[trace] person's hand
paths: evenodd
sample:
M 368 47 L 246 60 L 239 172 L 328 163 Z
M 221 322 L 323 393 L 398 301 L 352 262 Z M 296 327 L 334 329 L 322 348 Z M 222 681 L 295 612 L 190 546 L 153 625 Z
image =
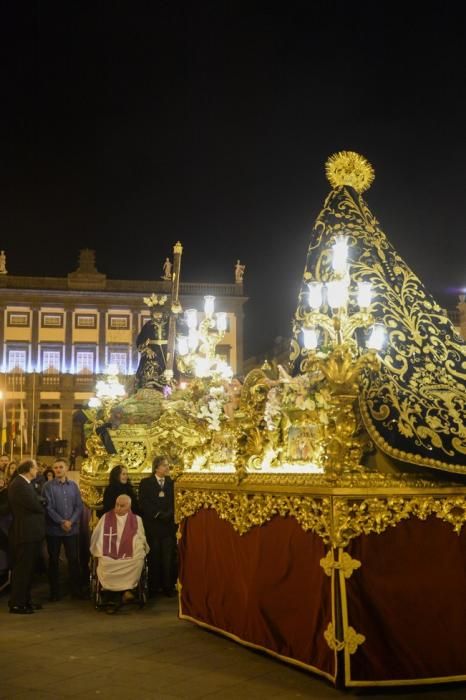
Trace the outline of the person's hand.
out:
M 72 526 L 72 524 L 70 520 L 64 520 L 62 524 L 62 528 L 65 532 L 69 532 L 71 530 Z

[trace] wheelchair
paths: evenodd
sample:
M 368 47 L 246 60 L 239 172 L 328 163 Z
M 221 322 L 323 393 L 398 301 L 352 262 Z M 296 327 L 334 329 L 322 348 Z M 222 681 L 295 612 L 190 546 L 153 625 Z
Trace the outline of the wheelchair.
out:
M 125 598 L 125 592 L 107 591 L 104 590 L 98 578 L 97 571 L 97 558 L 91 557 L 89 566 L 90 578 L 90 596 L 94 605 L 97 610 L 104 610 L 111 606 L 115 606 L 113 612 L 117 612 L 123 606 L 129 604 L 136 604 L 140 608 L 144 607 L 148 600 L 148 571 L 147 556 L 144 560 L 142 571 L 137 586 L 133 590 L 131 599 Z M 116 596 L 120 599 L 115 601 Z

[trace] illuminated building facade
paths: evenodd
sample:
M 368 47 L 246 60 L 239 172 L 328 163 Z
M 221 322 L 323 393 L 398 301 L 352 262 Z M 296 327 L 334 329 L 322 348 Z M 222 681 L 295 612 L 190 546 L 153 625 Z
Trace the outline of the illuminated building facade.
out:
M 85 419 L 82 411 L 93 394 L 97 376 L 110 364 L 118 365 L 121 378 L 129 389 L 139 362 L 135 343 L 138 333 L 150 316 L 150 309 L 143 303 L 143 297 L 154 292 L 170 296 L 171 284 L 169 280 L 144 281 L 136 280 L 114 280 L 97 271 L 93 251 L 82 250 L 78 269 L 64 277 L 31 277 L 0 274 L 0 388 L 3 398 L 1 409 L 8 426 L 8 444 L 2 446 L 10 453 L 13 441 L 15 454 L 28 454 L 32 452 L 40 455 L 69 454 L 73 449 L 78 457 L 82 454 L 84 445 L 83 426 Z M 235 373 L 242 371 L 243 353 L 243 307 L 245 300 L 242 283 L 220 284 L 180 282 L 180 300 L 183 308 L 196 308 L 202 313 L 205 295 L 215 295 L 217 309 L 227 313 L 226 331 L 217 352 L 229 363 Z

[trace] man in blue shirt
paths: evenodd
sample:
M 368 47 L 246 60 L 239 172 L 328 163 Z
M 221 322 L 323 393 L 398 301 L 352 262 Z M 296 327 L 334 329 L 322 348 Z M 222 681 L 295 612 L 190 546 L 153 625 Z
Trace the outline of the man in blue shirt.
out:
M 79 523 L 83 507 L 80 493 L 77 484 L 67 478 L 68 466 L 66 460 L 59 458 L 53 464 L 55 479 L 44 484 L 41 497 L 45 499 L 46 515 L 46 537 L 49 556 L 49 571 L 50 599 L 54 601 L 59 600 L 59 557 L 62 544 L 67 558 L 72 597 L 81 597 L 79 557 Z

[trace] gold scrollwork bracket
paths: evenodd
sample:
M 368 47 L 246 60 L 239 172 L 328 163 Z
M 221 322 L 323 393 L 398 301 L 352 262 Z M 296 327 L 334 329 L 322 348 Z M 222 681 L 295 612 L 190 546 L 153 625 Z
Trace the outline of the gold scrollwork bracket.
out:
M 361 561 L 352 558 L 348 553 L 344 552 L 340 555 L 340 561 L 334 560 L 333 551 L 329 550 L 326 556 L 320 560 L 320 566 L 323 568 L 326 575 L 331 577 L 333 570 L 341 570 L 346 580 L 349 579 L 354 571 L 361 567 Z
M 366 639 L 364 635 L 357 633 L 353 627 L 349 626 L 346 631 L 346 635 L 344 640 L 338 640 L 335 634 L 333 623 L 330 622 L 324 633 L 324 637 L 330 649 L 337 651 L 347 650 L 349 654 L 355 653 L 358 647 L 365 642 Z

